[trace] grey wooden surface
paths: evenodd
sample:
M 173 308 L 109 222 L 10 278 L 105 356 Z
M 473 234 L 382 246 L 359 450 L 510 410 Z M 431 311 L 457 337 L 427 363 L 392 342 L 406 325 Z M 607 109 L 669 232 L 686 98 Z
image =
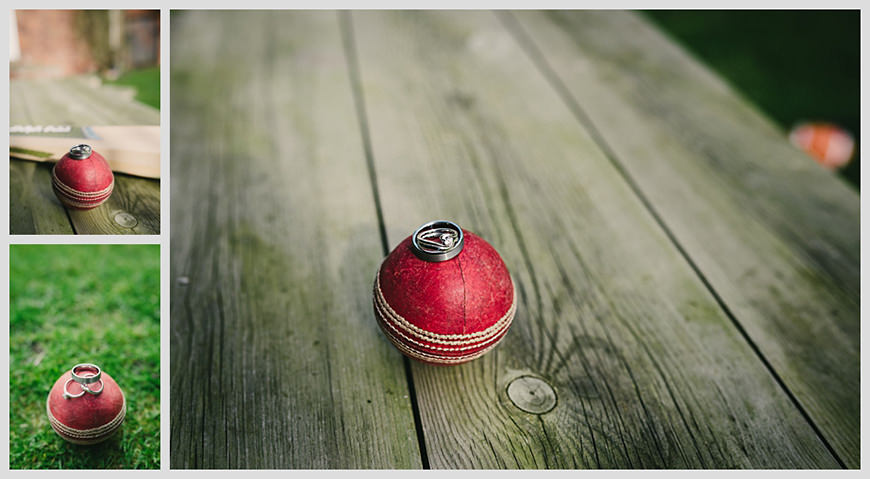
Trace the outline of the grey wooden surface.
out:
M 77 126 L 102 125 L 158 125 L 160 118 L 158 110 L 134 100 L 134 92 L 130 88 L 101 83 L 97 76 L 83 75 L 54 79 L 14 79 L 10 81 L 10 125 L 46 125 L 69 124 Z
M 50 183 L 52 163 L 38 163 L 10 158 L 10 234 L 160 234 L 160 181 L 115 173 L 116 183 L 112 196 L 100 207 L 86 211 L 66 209 L 53 194 Z M 80 126 L 103 125 L 157 125 L 161 122 L 159 110 L 134 101 L 131 89 L 101 84 L 96 77 L 82 76 L 47 80 L 24 80 L 14 79 L 10 81 L 10 125 L 67 125 Z
M 513 26 L 544 70 L 548 68 L 571 97 L 565 99 L 580 109 L 581 122 L 594 129 L 630 182 L 711 288 L 738 325 L 846 464 L 857 468 L 860 455 L 859 287 L 860 232 L 858 195 L 855 190 L 784 141 L 785 133 L 663 35 L 633 15 L 598 12 L 577 15 L 567 12 L 517 14 L 519 24 Z
M 338 25 L 334 13 L 187 12 L 172 15 L 172 108 L 172 292 L 170 465 L 174 468 L 319 468 L 422 467 L 402 356 L 386 342 L 372 318 L 371 283 L 382 252 L 377 223 Z M 230 28 L 238 35 L 223 35 Z
M 857 422 L 857 342 L 847 334 L 858 330 L 857 254 L 857 195 L 789 147 L 784 137 L 738 96 L 637 17 L 627 13 L 321 12 L 175 12 L 172 16 L 172 271 L 170 466 L 182 468 L 856 468 L 858 429 L 841 421 Z M 499 250 L 516 280 L 521 303 L 513 327 L 499 347 L 479 360 L 455 367 L 435 367 L 404 359 L 379 332 L 371 309 L 370 284 L 381 258 L 420 223 L 446 217 L 483 236 Z M 719 157 L 711 147 L 732 141 L 781 155 Z M 651 100 L 629 87 L 639 84 L 656 91 L 687 90 L 688 103 L 675 91 Z M 810 274 L 787 293 L 780 289 L 800 274 Z M 844 381 L 841 392 L 812 389 Z M 803 310 L 826 314 L 810 325 Z M 709 117 L 721 127 L 690 126 Z

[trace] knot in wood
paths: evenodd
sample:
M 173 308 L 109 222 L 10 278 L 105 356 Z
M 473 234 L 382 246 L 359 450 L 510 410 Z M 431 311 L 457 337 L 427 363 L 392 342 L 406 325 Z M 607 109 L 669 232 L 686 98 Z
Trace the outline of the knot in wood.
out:
M 555 407 L 557 400 L 555 390 L 547 383 L 541 379 L 530 376 L 524 376 L 514 380 L 508 385 L 507 392 L 508 397 L 517 407 L 526 412 L 534 414 L 543 414 L 548 412 Z
M 133 215 L 126 212 L 119 212 L 114 215 L 114 220 L 119 226 L 127 228 L 131 228 L 135 227 L 138 223 L 138 221 Z

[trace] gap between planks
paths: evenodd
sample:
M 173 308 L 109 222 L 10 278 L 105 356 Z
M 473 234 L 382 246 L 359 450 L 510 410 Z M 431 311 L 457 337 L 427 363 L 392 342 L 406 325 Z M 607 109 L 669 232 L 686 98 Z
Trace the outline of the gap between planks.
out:
M 493 12 L 521 47 L 582 126 L 588 131 L 593 139 L 671 242 L 713 297 L 716 302 L 774 379 L 810 426 L 842 469 L 847 469 L 846 465 L 804 407 L 776 371 L 757 345 L 752 339 L 728 306 L 696 264 L 618 158 L 595 124 L 550 65 L 530 36 L 524 30 L 510 11 L 495 11 Z
M 822 441 L 819 437 L 817 431 L 810 427 L 807 427 L 811 425 L 805 422 L 806 418 L 800 414 L 799 410 L 792 410 L 791 408 L 793 405 L 789 399 L 784 399 L 788 396 L 780 384 L 775 384 L 775 381 L 770 381 L 771 378 L 768 373 L 762 371 L 758 371 L 757 375 L 759 379 L 764 378 L 764 382 L 769 382 L 771 392 L 778 391 L 777 395 L 782 394 L 783 403 L 781 406 L 791 410 L 795 420 L 795 425 L 800 424 L 806 429 L 807 435 L 808 438 L 812 438 L 813 442 L 818 441 L 819 449 L 828 453 L 827 455 L 831 464 L 838 464 L 835 459 L 824 446 Z M 368 123 L 370 123 L 372 128 L 370 132 L 372 138 L 373 146 L 376 148 L 384 145 L 384 141 L 392 141 L 388 138 L 385 140 L 382 134 L 379 139 L 378 132 L 378 122 L 372 123 L 374 120 L 378 120 L 378 115 L 379 109 L 371 106 L 372 105 L 378 106 L 378 96 L 374 94 L 373 100 L 369 102 L 371 108 L 369 111 L 370 116 Z M 366 58 L 366 53 L 368 53 L 368 60 L 378 59 L 377 53 L 378 51 L 377 47 L 374 51 L 374 56 L 371 48 L 369 48 L 367 52 L 366 46 L 371 44 L 371 33 L 368 37 L 369 43 L 366 42 L 366 30 L 364 26 L 360 26 L 359 32 L 357 39 L 357 43 L 360 50 L 359 54 L 362 58 Z M 729 336 L 733 336 L 735 340 L 735 344 L 741 344 L 744 348 L 749 345 L 746 341 L 745 337 L 741 336 L 739 331 L 735 329 L 732 321 L 723 317 L 721 325 L 726 330 L 730 331 Z M 612 172 L 615 173 L 614 179 L 616 184 L 618 183 L 622 190 L 624 187 L 627 194 L 626 197 L 630 197 L 635 203 L 640 199 L 637 194 L 637 191 L 630 188 L 626 188 L 624 186 L 629 186 L 626 182 L 626 178 L 622 175 L 616 171 Z M 564 100 L 560 98 L 555 90 L 552 90 L 552 85 L 548 84 L 544 76 L 539 76 L 540 89 L 547 92 L 551 97 L 554 100 L 563 107 L 567 108 L 567 105 L 564 105 Z M 661 222 L 656 222 L 654 217 L 647 216 L 651 212 L 646 208 L 640 205 L 644 203 L 638 203 L 639 209 L 638 211 L 639 215 L 645 217 L 646 221 L 651 225 L 653 230 L 664 233 Z M 698 292 L 703 292 L 703 296 L 709 298 L 705 301 L 709 301 L 711 306 L 711 311 L 718 311 L 718 315 L 726 315 L 719 304 L 714 305 L 711 300 L 715 300 L 715 298 L 707 296 L 710 292 L 707 285 L 703 285 L 698 284 Z M 434 455 L 432 460 L 434 460 L 436 464 L 448 464 L 443 462 L 439 463 L 438 431 L 436 429 L 431 435 L 427 431 L 427 435 L 435 446 L 432 450 Z M 377 188 L 385 187 L 382 193 L 387 200 L 391 199 L 389 194 L 390 176 L 391 171 L 389 168 L 385 170 L 381 170 L 381 174 L 385 172 L 384 179 L 381 184 L 377 185 Z M 506 204 L 507 214 L 513 224 L 515 222 L 513 212 L 513 208 L 510 204 L 509 198 L 504 195 L 505 187 L 503 181 L 499 189 L 502 193 L 503 199 Z M 390 158 L 389 152 L 394 153 L 393 159 L 405 156 L 413 155 L 414 151 L 403 151 L 397 155 L 395 151 L 390 151 L 385 155 L 381 151 L 374 159 L 378 161 L 389 161 L 387 160 L 383 160 L 382 157 Z M 386 83 L 376 83 L 374 90 L 382 92 L 385 91 L 396 91 L 396 86 L 398 85 L 391 84 L 387 81 Z M 431 397 L 426 395 L 426 388 L 427 384 L 425 381 L 426 377 L 422 377 L 423 382 L 420 389 L 422 392 L 421 398 L 423 407 L 428 405 L 428 399 L 432 399 Z M 682 265 L 682 269 L 689 265 L 682 262 L 686 257 L 676 251 L 672 250 L 674 261 L 674 265 Z M 372 75 L 369 71 L 365 70 L 366 64 L 370 62 L 364 61 L 357 67 L 362 69 L 360 73 L 360 77 L 368 81 Z M 684 424 L 686 421 L 678 401 L 673 395 L 669 387 L 668 388 L 668 392 L 670 395 Z M 752 363 L 753 367 L 757 367 L 758 357 L 756 353 L 752 353 L 747 350 L 745 356 L 750 363 Z M 564 125 L 573 124 L 577 120 L 573 118 L 569 108 L 565 110 L 565 120 L 567 120 Z M 535 295 L 539 297 L 538 286 L 535 277 L 536 275 L 534 271 L 531 271 L 531 281 L 535 291 Z M 367 19 L 372 19 L 368 16 L 362 17 L 367 14 L 363 14 L 356 17 L 356 25 L 363 25 Z M 666 233 L 665 235 L 661 235 L 662 240 L 662 244 L 666 244 L 669 250 L 673 243 Z M 390 214 L 390 210 L 396 202 L 392 201 L 386 201 L 383 205 L 386 209 L 384 214 Z M 529 62 L 528 64 L 531 69 L 530 71 L 536 76 L 540 75 L 540 72 L 533 62 Z M 528 253 L 522 243 L 524 242 L 520 237 L 518 240 L 520 244 L 519 247 L 522 252 L 520 256 L 527 257 Z M 462 31 L 462 27 L 457 27 L 456 38 L 451 38 L 451 40 L 455 40 L 465 33 L 468 33 L 468 29 Z M 414 195 L 417 194 L 414 187 L 410 187 L 403 192 L 406 195 Z M 402 217 L 403 222 L 407 225 L 409 218 L 414 218 L 417 214 L 409 214 Z M 605 170 L 615 167 L 614 166 L 611 159 L 600 158 L 609 166 Z M 496 22 L 496 28 L 503 31 L 505 36 L 509 38 L 508 31 L 504 30 L 504 25 L 500 25 Z M 697 273 L 694 274 L 687 271 L 687 277 L 692 279 L 695 283 L 697 280 Z M 689 431 L 689 436 L 696 448 L 698 443 L 695 442 L 695 438 L 691 431 Z M 456 208 L 457 204 L 452 205 L 454 212 L 464 211 L 462 207 Z M 590 143 L 594 145 L 600 152 L 600 147 L 590 136 Z M 376 40 L 374 45 L 378 45 L 380 52 L 384 50 L 384 44 L 378 44 Z M 380 24 L 374 31 L 384 31 L 384 25 Z M 518 50 L 515 55 L 526 56 L 526 53 L 521 50 Z M 537 457 L 533 457 L 534 463 L 534 467 L 540 467 L 537 461 Z M 400 230 L 393 231 L 393 232 L 400 235 L 404 235 L 404 231 Z M 424 210 L 432 210 L 435 208 L 423 208 L 417 210 L 417 213 Z M 661 371 L 659 365 L 656 363 L 652 365 L 660 372 Z M 501 153 L 509 157 L 510 155 L 508 151 L 502 151 Z M 423 369 L 418 370 L 415 366 L 414 373 L 421 373 Z M 473 458 L 469 458 L 472 460 L 471 464 L 480 464 Z M 641 406 L 646 412 L 646 407 L 641 401 Z M 543 454 L 546 461 L 547 455 L 546 449 Z M 396 131 L 396 129 L 386 128 L 387 131 Z M 594 437 L 593 435 L 592 440 L 593 440 L 592 447 L 595 448 Z M 702 458 L 699 465 L 704 466 L 704 462 Z M 540 309 L 540 297 L 538 300 L 538 309 Z M 442 378 L 445 376 L 433 376 L 436 378 Z M 418 376 L 416 380 L 420 381 L 422 379 Z M 433 425 L 426 422 L 427 427 Z M 546 437 L 548 444 L 550 441 L 549 437 Z M 443 446 L 449 447 L 449 444 L 445 443 Z M 491 17 L 491 20 L 496 21 L 495 17 Z M 385 110 L 391 110 L 388 105 Z M 474 157 L 472 156 L 471 160 L 474 164 Z M 394 184 L 396 179 L 394 174 L 393 181 Z M 504 462 L 501 462 L 501 467 L 504 467 Z M 405 62 L 407 62 L 409 58 L 404 58 Z M 439 99 L 435 99 L 436 106 Z M 393 88 L 384 88 L 385 85 Z M 368 83 L 363 84 L 368 88 Z M 492 103 L 493 98 L 488 98 Z M 381 128 L 381 133 L 383 133 L 384 128 Z M 419 23 L 413 27 L 419 27 Z M 426 84 L 425 80 L 423 80 L 422 84 Z M 380 121 L 384 119 L 382 114 Z M 596 452 L 596 464 L 597 460 L 597 449 Z M 365 93 L 369 93 L 367 88 Z M 417 145 L 424 147 L 427 145 Z M 393 199 L 397 199 L 394 194 Z M 449 463 L 454 465 L 456 464 L 451 462 Z M 378 38 L 376 34 L 374 38 Z M 392 67 L 396 67 L 395 63 Z M 415 83 L 415 87 L 419 84 Z M 391 217 L 391 221 L 395 218 Z M 575 255 L 579 257 L 579 253 Z M 431 414 L 430 410 L 427 414 Z M 690 428 L 687 424 L 686 428 Z M 546 435 L 547 431 L 543 431 Z M 386 122 L 389 126 L 389 121 Z M 374 17 L 375 13 L 371 15 Z M 400 195 L 403 193 L 396 193 Z M 422 206 L 418 204 L 417 207 Z M 514 232 L 516 234 L 516 227 Z M 377 89 L 381 86 L 380 90 Z M 390 126 L 396 126 L 395 124 Z M 444 205 L 438 205 L 442 207 Z M 450 431 L 451 433 L 456 431 Z M 429 39 L 431 42 L 432 38 Z M 529 264 L 528 260 L 526 263 Z
M 375 207 L 383 256 L 386 257 L 389 253 L 388 242 L 380 197 L 368 123 L 364 97 L 362 92 L 359 68 L 359 60 L 357 54 L 351 12 L 347 11 L 336 12 L 339 22 L 339 27 L 342 37 L 342 43 L 345 54 L 355 110 L 357 115 L 371 189 Z M 410 396 L 416 435 L 421 456 L 422 469 L 430 469 L 418 399 L 409 358 L 403 355 L 403 366 Z

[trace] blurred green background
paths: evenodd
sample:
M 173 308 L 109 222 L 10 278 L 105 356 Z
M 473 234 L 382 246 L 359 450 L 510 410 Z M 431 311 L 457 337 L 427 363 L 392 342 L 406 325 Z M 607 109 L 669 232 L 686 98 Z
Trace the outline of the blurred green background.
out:
M 824 11 L 660 11 L 644 11 L 646 16 L 698 58 L 709 66 L 788 132 L 796 123 L 803 121 L 822 121 L 834 123 L 848 130 L 858 143 L 860 134 L 860 16 L 858 10 Z M 856 188 L 860 188 L 860 151 L 856 151 L 855 158 L 839 172 Z
M 10 81 L 39 85 L 60 84 L 67 78 L 86 78 L 85 84 L 98 91 L 100 83 L 129 87 L 132 99 L 160 110 L 160 10 L 16 10 L 10 13 Z
M 10 250 L 10 434 L 10 469 L 95 469 L 116 468 L 159 469 L 160 443 L 160 251 L 158 245 L 11 245 Z M 81 446 L 68 443 L 58 436 L 49 425 L 45 408 L 46 397 L 55 380 L 80 361 L 96 363 L 115 379 L 126 395 L 127 415 L 121 429 L 106 442 L 93 446 Z
M 160 110 L 160 67 L 149 67 L 134 70 L 131 70 L 121 74 L 117 79 L 104 81 L 105 83 L 126 86 L 134 88 L 136 93 L 134 98 L 138 101 Z

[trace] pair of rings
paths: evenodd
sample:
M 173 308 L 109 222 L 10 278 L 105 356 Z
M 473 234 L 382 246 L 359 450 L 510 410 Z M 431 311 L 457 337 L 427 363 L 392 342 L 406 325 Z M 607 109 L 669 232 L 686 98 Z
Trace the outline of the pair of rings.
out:
M 435 262 L 446 261 L 455 257 L 460 253 L 464 245 L 464 237 L 462 229 L 455 223 L 445 220 L 435 220 L 427 223 L 419 227 L 412 236 L 412 250 L 417 257 L 426 261 Z
M 66 399 L 75 398 L 83 396 L 86 392 L 93 395 L 97 395 L 101 393 L 104 387 L 104 383 L 101 379 L 101 369 L 97 365 L 89 363 L 82 363 L 74 366 L 71 371 L 71 378 L 67 380 L 64 386 L 63 397 Z M 79 383 L 82 391 L 76 394 L 72 394 L 68 392 L 68 387 L 71 382 Z M 88 385 L 99 383 L 99 389 L 94 390 Z

